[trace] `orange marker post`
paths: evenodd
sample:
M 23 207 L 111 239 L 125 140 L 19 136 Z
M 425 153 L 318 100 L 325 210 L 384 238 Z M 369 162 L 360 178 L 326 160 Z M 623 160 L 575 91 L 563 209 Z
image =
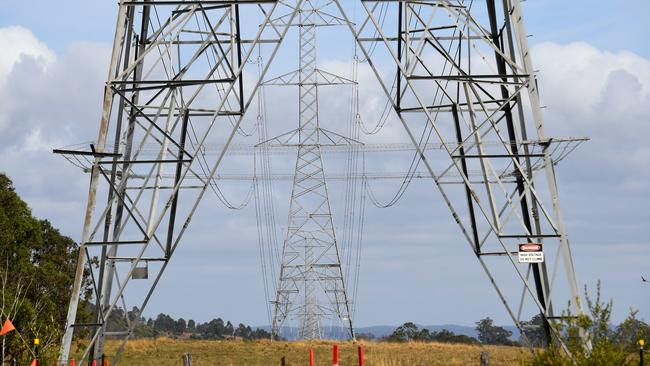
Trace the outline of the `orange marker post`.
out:
M 338 359 L 339 357 L 338 346 L 339 345 L 335 344 L 333 346 L 333 366 L 338 366 Z
M 310 348 L 309 351 L 309 364 L 310 366 L 314 366 L 314 353 L 312 348 Z
M 74 359 L 70 359 L 69 362 L 69 366 L 76 366 L 76 363 Z
M 358 354 L 359 362 L 359 366 L 364 366 L 364 351 L 363 346 L 360 345 L 358 348 Z

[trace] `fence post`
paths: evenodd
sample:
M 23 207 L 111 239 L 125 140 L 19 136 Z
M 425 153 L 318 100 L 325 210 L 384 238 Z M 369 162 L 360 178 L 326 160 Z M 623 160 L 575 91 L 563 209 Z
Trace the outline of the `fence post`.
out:
M 362 345 L 359 345 L 358 348 L 358 354 L 359 362 L 359 366 L 364 366 L 364 350 Z
M 484 351 L 482 351 L 480 357 L 480 365 L 483 366 L 489 366 L 489 357 L 488 352 Z
M 333 366 L 338 366 L 338 359 L 339 357 L 338 346 L 339 345 L 335 344 L 333 346 Z
M 285 363 L 286 363 L 285 356 L 283 356 L 281 360 L 281 366 L 286 366 Z
M 192 357 L 190 353 L 184 353 L 183 358 L 183 366 L 192 366 Z

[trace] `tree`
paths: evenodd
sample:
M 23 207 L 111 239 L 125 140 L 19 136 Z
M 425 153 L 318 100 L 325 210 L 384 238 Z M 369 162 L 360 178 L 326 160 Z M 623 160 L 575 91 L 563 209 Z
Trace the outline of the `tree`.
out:
M 227 321 L 225 326 L 224 333 L 224 334 L 228 336 L 232 336 L 234 332 L 234 329 L 233 324 L 229 321 Z
M 194 320 L 193 319 L 189 319 L 187 325 L 189 331 L 192 332 L 196 329 L 196 325 Z
M 514 343 L 508 338 L 512 336 L 512 332 L 507 330 L 502 327 L 493 325 L 493 320 L 489 317 L 482 319 L 476 323 L 476 329 L 478 333 L 478 339 L 481 343 L 485 344 L 504 345 L 511 345 Z
M 475 338 L 469 336 L 458 334 L 458 335 L 446 329 L 444 329 L 438 332 L 433 332 L 430 339 L 433 341 L 444 343 L 457 343 L 474 344 L 478 342 Z
M 251 339 L 271 339 L 271 334 L 263 329 L 259 328 L 258 328 L 254 330 L 252 334 Z
M 637 318 L 638 310 L 634 309 L 630 309 L 630 313 L 626 319 L 616 328 L 616 333 L 615 340 L 618 345 L 629 352 L 636 352 L 638 349 L 638 341 L 641 339 L 650 340 L 650 325 Z
M 531 347 L 536 347 L 538 348 L 546 346 L 546 335 L 544 329 L 544 320 L 540 314 L 536 314 L 530 321 L 522 321 L 521 324 L 523 329 L 523 333 L 520 338 L 520 342 L 525 345 Z
M 236 329 L 235 330 L 233 335 L 240 338 L 245 339 L 251 339 L 251 336 L 252 330 L 250 327 L 240 323 Z
M 116 307 L 111 313 L 108 317 L 106 327 L 107 331 L 121 331 L 126 328 L 128 324 L 126 320 L 124 309 L 120 307 Z M 94 309 L 94 305 L 89 307 Z M 95 310 L 91 310 L 92 314 Z
M 175 326 L 174 333 L 178 335 L 182 335 L 186 330 L 187 326 L 186 327 L 186 322 L 183 318 L 180 318 L 175 322 Z
M 470 344 L 477 343 L 475 338 L 464 335 L 457 335 L 448 330 L 444 329 L 439 332 L 431 331 L 425 328 L 420 330 L 417 325 L 411 322 L 407 322 L 395 329 L 391 335 L 390 335 L 383 339 L 390 342 L 407 342 L 411 341 L 426 342 L 462 343 Z M 361 339 L 361 334 L 356 337 Z
M 141 316 L 141 312 L 137 306 L 133 306 L 131 311 L 128 311 L 127 314 L 128 317 L 131 322 L 137 321 L 138 322 L 143 323 L 145 322 L 145 318 Z
M 155 334 L 154 333 L 154 329 L 146 324 L 142 323 L 137 323 L 134 328 L 134 332 L 133 334 L 134 338 L 154 338 Z
M 580 366 L 603 365 L 624 365 L 639 364 L 632 361 L 633 355 L 622 346 L 615 341 L 617 334 L 610 328 L 610 320 L 613 307 L 612 299 L 606 302 L 601 300 L 601 284 L 598 280 L 595 299 L 591 298 L 585 285 L 584 290 L 588 314 L 575 316 L 568 310 L 564 311 L 560 321 L 553 324 L 558 330 L 563 342 L 567 347 L 571 357 L 556 344 L 552 344 L 545 350 L 537 351 L 530 364 L 535 366 L 550 365 L 568 366 L 573 365 Z M 630 321 L 622 326 L 627 330 L 629 325 L 634 324 L 635 314 L 631 316 Z M 630 335 L 626 332 L 625 338 Z
M 174 332 L 176 327 L 176 321 L 167 314 L 160 313 L 156 318 L 154 322 L 154 330 L 158 333 L 164 333 L 169 334 Z
M 417 339 L 418 335 L 419 331 L 417 325 L 412 322 L 407 322 L 400 326 L 395 329 L 392 334 L 388 337 L 390 341 L 399 342 L 406 342 Z
M 225 328 L 223 320 L 220 318 L 212 319 L 210 322 L 197 325 L 197 332 L 199 333 L 199 337 L 205 339 L 223 339 L 225 334 Z
M 10 316 L 18 331 L 6 335 L 3 349 L 4 361 L 9 362 L 15 359 L 20 363 L 25 363 L 27 359 L 27 349 L 17 332 L 27 339 L 39 338 L 41 342 L 41 352 L 45 355 L 56 352 L 56 344 L 61 338 L 66 319 L 70 289 L 73 282 L 78 250 L 77 244 L 71 239 L 63 235 L 46 220 L 39 220 L 33 216 L 28 206 L 17 194 L 10 179 L 0 172 L 0 282 L 2 286 L 0 316 L 3 320 Z M 77 316 L 79 323 L 91 322 L 91 316 L 86 305 L 92 294 L 87 271 L 82 284 L 83 292 Z

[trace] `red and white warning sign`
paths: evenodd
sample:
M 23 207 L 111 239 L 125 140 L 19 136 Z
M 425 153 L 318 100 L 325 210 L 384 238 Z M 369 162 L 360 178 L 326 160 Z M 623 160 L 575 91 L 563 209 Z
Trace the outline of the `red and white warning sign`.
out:
M 544 257 L 543 248 L 542 244 L 536 243 L 525 243 L 519 244 L 518 259 L 519 263 L 540 263 L 544 262 Z

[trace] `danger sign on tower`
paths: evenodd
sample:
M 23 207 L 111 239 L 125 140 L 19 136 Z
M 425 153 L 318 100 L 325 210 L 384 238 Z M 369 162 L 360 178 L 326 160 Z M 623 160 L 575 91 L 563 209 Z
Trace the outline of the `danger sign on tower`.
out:
M 540 263 L 544 262 L 544 257 L 543 248 L 542 244 L 536 243 L 524 243 L 519 245 L 518 259 L 519 263 Z

